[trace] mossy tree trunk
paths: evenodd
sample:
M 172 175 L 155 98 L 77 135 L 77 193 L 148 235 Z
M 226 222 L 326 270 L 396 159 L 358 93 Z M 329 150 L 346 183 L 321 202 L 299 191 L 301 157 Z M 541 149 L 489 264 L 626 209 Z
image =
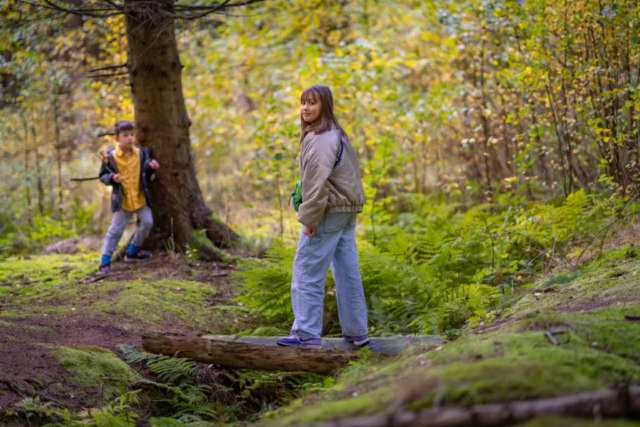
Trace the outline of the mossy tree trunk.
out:
M 153 200 L 154 228 L 145 246 L 151 249 L 164 249 L 169 242 L 179 251 L 194 241 L 194 230 L 205 230 L 207 236 L 217 247 L 226 247 L 240 237 L 225 224 L 212 220 L 212 213 L 205 203 L 197 180 L 189 134 L 190 122 L 184 100 L 181 81 L 181 65 L 175 36 L 174 9 L 174 0 L 125 0 L 125 19 L 128 44 L 128 64 L 139 144 L 153 148 L 153 157 L 158 160 L 161 166 L 156 172 L 151 188 Z

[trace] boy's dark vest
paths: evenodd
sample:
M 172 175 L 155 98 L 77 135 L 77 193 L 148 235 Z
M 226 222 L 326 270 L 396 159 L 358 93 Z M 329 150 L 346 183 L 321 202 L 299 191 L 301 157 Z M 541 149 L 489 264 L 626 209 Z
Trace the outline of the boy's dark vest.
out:
M 115 212 L 121 209 L 124 196 L 124 190 L 122 185 L 113 181 L 113 176 L 118 173 L 116 163 L 113 154 L 115 148 L 111 147 L 106 152 L 107 162 L 102 162 L 99 174 L 100 180 L 105 184 L 113 187 L 111 203 L 112 211 Z M 149 188 L 149 183 L 154 171 L 149 165 L 152 158 L 152 151 L 150 147 L 144 147 L 136 146 L 140 154 L 140 185 L 144 195 L 147 206 L 152 207 L 152 200 Z

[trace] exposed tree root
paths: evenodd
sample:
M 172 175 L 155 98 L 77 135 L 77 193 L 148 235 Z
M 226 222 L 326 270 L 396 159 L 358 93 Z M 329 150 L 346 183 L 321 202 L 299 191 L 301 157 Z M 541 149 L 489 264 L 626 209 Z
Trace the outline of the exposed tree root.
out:
M 417 411 L 407 411 L 386 415 L 380 415 L 358 418 L 351 418 L 315 424 L 314 427 L 429 427 L 459 427 L 468 426 L 483 427 L 508 426 L 524 422 L 541 415 L 556 415 L 576 417 L 599 417 L 606 418 L 640 416 L 640 386 L 625 386 L 619 388 L 539 400 L 479 405 L 466 408 L 462 407 Z

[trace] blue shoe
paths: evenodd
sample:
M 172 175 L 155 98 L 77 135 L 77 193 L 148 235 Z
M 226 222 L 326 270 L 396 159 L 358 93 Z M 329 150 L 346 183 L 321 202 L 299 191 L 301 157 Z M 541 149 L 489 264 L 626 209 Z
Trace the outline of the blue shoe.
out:
M 354 337 L 344 334 L 343 335 L 343 339 L 348 342 L 352 342 L 357 346 L 364 346 L 368 344 L 369 340 L 368 336 L 360 336 Z
M 148 260 L 151 257 L 151 253 L 144 251 L 141 250 L 136 253 L 132 253 L 128 252 L 125 254 L 124 261 L 128 263 L 136 262 L 140 262 Z
M 111 273 L 113 272 L 110 266 L 110 264 L 101 264 L 98 271 L 100 273 L 106 274 Z
M 291 336 L 287 338 L 278 339 L 277 344 L 280 346 L 299 347 L 306 348 L 310 348 L 321 349 L 321 338 L 303 338 L 295 336 Z

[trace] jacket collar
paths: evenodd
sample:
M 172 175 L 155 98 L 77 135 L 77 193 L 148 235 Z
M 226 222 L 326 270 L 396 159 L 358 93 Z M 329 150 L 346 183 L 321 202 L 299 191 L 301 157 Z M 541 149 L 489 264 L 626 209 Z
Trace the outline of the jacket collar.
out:
M 122 150 L 121 149 L 119 145 L 118 145 L 113 152 L 115 156 L 120 157 L 126 153 Z M 134 153 L 136 152 L 136 148 L 134 144 L 130 153 Z

